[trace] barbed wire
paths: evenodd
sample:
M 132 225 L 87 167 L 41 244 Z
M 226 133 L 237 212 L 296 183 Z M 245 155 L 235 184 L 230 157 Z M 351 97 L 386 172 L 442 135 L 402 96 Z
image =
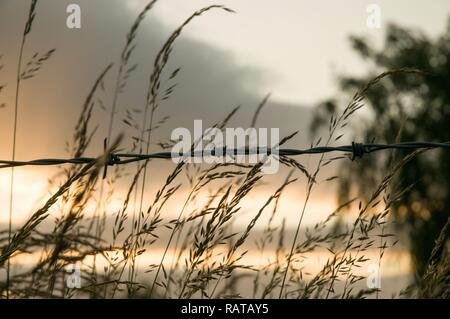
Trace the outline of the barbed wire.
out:
M 169 152 L 159 152 L 148 154 L 118 153 L 112 152 L 107 155 L 104 165 L 109 166 L 126 164 L 154 159 L 168 159 L 202 157 L 218 157 L 238 155 L 257 155 L 262 154 L 284 156 L 295 156 L 313 154 L 320 154 L 334 152 L 343 152 L 352 154 L 351 159 L 360 158 L 364 155 L 383 150 L 391 149 L 408 150 L 431 148 L 446 148 L 450 149 L 450 142 L 405 142 L 393 144 L 368 144 L 352 142 L 352 145 L 334 146 L 319 146 L 303 149 L 277 148 L 273 149 L 261 147 L 253 148 L 229 148 L 225 147 L 199 151 L 193 151 L 185 153 Z M 67 164 L 84 165 L 99 161 L 99 158 L 85 157 L 75 157 L 77 158 L 63 159 L 52 158 L 46 159 L 39 159 L 28 161 L 20 161 L 0 160 L 0 169 L 24 166 L 47 166 Z

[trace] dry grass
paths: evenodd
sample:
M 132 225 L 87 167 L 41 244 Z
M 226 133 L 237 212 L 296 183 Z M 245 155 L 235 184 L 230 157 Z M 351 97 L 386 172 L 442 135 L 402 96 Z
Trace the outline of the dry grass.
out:
M 225 7 L 214 5 L 197 11 L 172 33 L 156 56 L 150 76 L 146 102 L 139 110 L 128 110 L 123 122 L 137 133 L 129 142 L 120 138 L 111 144 L 118 100 L 137 65 L 130 65 L 139 26 L 157 1 L 150 1 L 131 26 L 122 51 L 112 93 L 112 102 L 108 130 L 108 148 L 95 164 L 65 168 L 57 175 L 62 183 L 49 186 L 58 188 L 42 207 L 36 210 L 25 224 L 16 230 L 0 231 L 0 267 L 8 269 L 8 276 L 0 281 L 0 293 L 7 298 L 63 298 L 80 297 L 103 298 L 125 297 L 168 298 L 237 298 L 242 296 L 242 282 L 251 287 L 245 296 L 259 298 L 349 298 L 378 297 L 379 290 L 361 288 L 361 282 L 367 278 L 355 270 L 371 263 L 380 265 L 385 252 L 396 243 L 395 235 L 389 234 L 390 212 L 392 204 L 400 199 L 407 189 L 398 190 L 393 182 L 396 172 L 421 153 L 415 152 L 397 160 L 374 189 L 371 198 L 364 203 L 354 198 L 311 228 L 302 227 L 302 221 L 308 210 L 308 203 L 316 185 L 322 168 L 336 161 L 349 160 L 345 157 L 320 156 L 311 172 L 301 162 L 285 157 L 280 162 L 292 169 L 259 209 L 254 212 L 247 226 L 237 230 L 233 223 L 245 206 L 244 202 L 265 179 L 261 171 L 262 162 L 255 165 L 241 164 L 202 165 L 183 163 L 176 165 L 152 197 L 144 199 L 150 163 L 139 164 L 131 177 L 124 200 L 111 225 L 106 224 L 108 202 L 115 195 L 114 186 L 123 177 L 120 168 L 110 172 L 105 180 L 101 178 L 106 154 L 121 145 L 140 152 L 149 152 L 152 132 L 169 118 L 157 118 L 157 111 L 162 101 L 168 99 L 176 87 L 173 83 L 180 69 L 173 70 L 165 80 L 166 68 L 175 43 L 185 27 L 195 18 L 214 9 L 233 11 Z M 426 273 L 418 285 L 405 289 L 404 296 L 425 297 L 449 297 L 449 263 L 444 239 L 449 230 L 448 222 L 437 243 Z M 104 81 L 114 67 L 110 63 L 97 78 L 82 107 L 68 151 L 75 157 L 83 156 L 95 136 L 96 128 L 92 128 L 92 115 L 98 106 L 96 96 L 98 90 L 105 90 Z M 362 107 L 365 93 L 385 77 L 398 72 L 417 72 L 413 70 L 398 70 L 383 73 L 357 92 L 343 112 L 331 118 L 326 136 L 317 140 L 313 145 L 330 145 L 340 140 L 351 117 Z M 45 62 L 49 62 L 54 51 L 33 55 L 25 68 L 21 67 L 26 38 L 31 35 L 38 1 L 32 1 L 21 48 L 17 76 L 17 95 L 15 103 L 16 125 L 21 81 L 35 77 Z M 296 189 L 306 197 L 300 207 L 297 221 L 287 220 L 276 224 L 280 201 L 286 189 L 297 187 L 296 180 L 307 178 L 306 190 Z M 262 266 L 243 263 L 256 225 L 266 213 L 269 217 L 261 236 L 254 241 L 257 253 L 268 262 Z M 312 252 L 328 252 L 328 258 L 315 274 L 304 270 L 302 261 Z M 82 288 L 70 289 L 66 284 L 66 266 L 75 264 L 82 265 Z M 40 256 L 36 263 L 10 274 L 10 264 L 16 257 L 34 252 Z M 139 257 L 146 252 L 152 252 L 157 244 L 164 248 L 159 263 L 152 265 L 139 265 Z M 167 203 L 184 197 L 183 204 L 175 219 L 167 219 Z M 356 216 L 352 223 L 337 227 L 340 216 L 356 209 Z M 267 95 L 256 109 L 250 126 L 255 126 L 259 115 L 268 100 Z M 214 127 L 224 129 L 229 121 L 240 109 L 236 108 Z M 97 202 L 94 218 L 86 218 L 87 204 Z M 296 224 L 294 239 L 288 242 L 286 225 Z M 57 218 L 53 223 L 48 220 L 49 208 L 57 209 Z M 366 254 L 369 249 L 378 249 L 378 258 L 370 260 Z M 196 200 L 209 193 L 208 201 L 199 206 Z M 43 222 L 52 223 L 51 231 L 40 229 Z M 187 196 L 180 193 L 183 186 L 188 188 Z M 165 231 L 168 235 L 164 242 L 159 236 Z M 281 144 L 294 137 L 295 133 L 282 140 Z M 338 177 L 333 176 L 326 179 L 326 184 Z M 142 125 L 134 117 L 142 115 Z M 164 264 L 169 259 L 171 265 L 168 270 Z

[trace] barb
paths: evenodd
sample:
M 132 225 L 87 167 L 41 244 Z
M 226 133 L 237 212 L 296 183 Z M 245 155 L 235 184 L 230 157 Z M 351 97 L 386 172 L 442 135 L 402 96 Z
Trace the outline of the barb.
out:
M 319 154 L 333 152 L 342 152 L 352 154 L 351 159 L 361 158 L 364 154 L 368 154 L 382 150 L 393 149 L 411 150 L 429 148 L 437 148 L 450 149 L 450 142 L 405 142 L 393 144 L 365 144 L 352 142 L 352 145 L 334 146 L 321 146 L 304 149 L 291 149 L 285 148 L 272 151 L 270 148 L 253 148 L 229 149 L 225 147 L 211 150 L 206 153 L 203 151 L 194 151 L 186 153 L 166 152 L 159 152 L 148 154 L 118 153 L 112 153 L 108 154 L 105 166 L 121 165 L 152 159 L 162 159 L 185 158 L 212 156 L 222 156 L 266 154 L 275 154 L 279 156 L 295 156 L 313 154 Z M 78 157 L 69 159 L 39 159 L 28 161 L 16 161 L 0 160 L 0 169 L 23 166 L 46 166 L 67 164 L 82 165 L 90 164 L 98 160 L 97 158 L 85 157 Z

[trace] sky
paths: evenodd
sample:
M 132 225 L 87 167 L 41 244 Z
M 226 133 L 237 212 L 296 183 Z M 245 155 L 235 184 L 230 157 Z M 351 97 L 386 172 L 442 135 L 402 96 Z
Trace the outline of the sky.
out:
M 387 24 L 393 22 L 403 26 L 418 28 L 432 36 L 440 33 L 445 27 L 450 8 L 449 2 L 445 0 L 428 1 L 394 0 L 377 1 L 369 0 L 342 0 L 338 1 L 320 0 L 287 0 L 283 1 L 263 0 L 233 0 L 220 2 L 235 10 L 238 14 L 232 15 L 213 13 L 203 18 L 187 30 L 186 36 L 199 40 L 231 53 L 238 65 L 256 67 L 264 73 L 264 81 L 261 90 L 272 91 L 275 100 L 309 106 L 313 105 L 326 96 L 336 92 L 332 74 L 342 72 L 361 73 L 365 70 L 365 66 L 350 49 L 348 39 L 349 34 L 367 35 L 375 44 L 380 44 Z M 157 5 L 154 12 L 166 25 L 174 27 L 196 8 L 212 4 L 218 2 L 202 0 L 198 1 L 168 0 Z M 366 10 L 370 4 L 377 4 L 381 10 L 381 29 L 370 29 L 367 25 L 368 14 Z M 127 1 L 128 5 L 133 11 L 142 6 L 142 0 Z
M 176 42 L 163 78 L 167 79 L 172 71 L 182 67 L 176 78 L 178 85 L 169 100 L 161 103 L 156 114 L 157 120 L 170 116 L 156 132 L 151 150 L 157 150 L 157 142 L 167 140 L 175 127 L 192 129 L 194 120 L 202 119 L 205 127 L 220 121 L 235 107 L 241 105 L 237 115 L 230 120 L 229 127 L 248 127 L 258 103 L 271 91 L 270 100 L 258 118 L 257 127 L 280 129 L 280 137 L 296 131 L 300 133 L 288 143 L 286 147 L 307 148 L 312 141 L 308 131 L 314 107 L 322 101 L 337 94 L 336 76 L 340 74 L 363 75 L 369 68 L 353 51 L 348 40 L 350 35 L 365 35 L 376 47 L 381 45 L 388 23 L 394 23 L 421 31 L 433 38 L 444 30 L 450 13 L 450 2 L 446 0 L 328 0 L 224 0 L 220 2 L 237 12 L 233 14 L 217 10 L 209 12 L 188 25 Z M 56 52 L 33 79 L 23 81 L 19 99 L 16 159 L 67 158 L 66 142 L 71 140 L 74 127 L 86 97 L 96 78 L 110 62 L 116 63 L 104 81 L 104 92 L 98 92 L 92 122 L 99 126 L 86 156 L 99 156 L 107 129 L 118 62 L 129 28 L 147 1 L 140 0 L 39 0 L 36 17 L 24 49 L 24 61 L 29 61 L 34 54 L 55 48 Z M 196 10 L 218 2 L 207 0 L 160 0 L 142 23 L 137 35 L 137 46 L 130 60 L 139 66 L 129 79 L 125 92 L 118 97 L 113 136 L 125 132 L 124 147 L 129 147 L 134 133 L 122 122 L 128 109 L 142 109 L 145 102 L 152 65 L 158 50 L 174 29 Z M 0 85 L 7 84 L 0 94 L 0 120 L 0 159 L 11 159 L 16 69 L 19 47 L 30 0 L 0 0 Z M 54 189 L 48 188 L 48 181 L 53 179 L 59 168 L 27 167 L 15 169 L 13 224 L 17 227 L 24 223 L 34 210 L 46 201 Z M 337 166 L 330 165 L 322 170 L 307 207 L 303 225 L 309 227 L 329 216 L 337 206 L 335 182 L 324 181 L 337 173 Z M 288 174 L 290 170 L 284 167 L 275 175 L 265 176 L 263 183 L 253 190 L 243 202 L 238 218 L 232 227 L 244 228 Z M 292 238 L 306 195 L 306 177 L 297 173 L 298 181 L 287 188 L 280 201 L 275 224 L 286 218 L 286 239 Z M 174 165 L 171 161 L 153 161 L 149 165 L 144 207 L 150 202 Z M 405 239 L 400 241 L 400 247 L 385 258 L 384 276 L 400 277 L 409 271 L 410 256 L 403 251 Z M 4 229 L 8 219 L 11 170 L 0 170 L 0 230 Z M 109 213 L 115 212 L 121 207 L 130 181 L 125 177 L 117 185 L 111 202 L 107 208 Z M 176 218 L 188 193 L 188 187 L 183 187 L 176 198 L 167 203 L 163 218 Z M 68 4 L 78 4 L 81 8 L 81 29 L 69 29 L 66 25 Z M 369 4 L 377 4 L 381 10 L 381 27 L 373 29 L 367 26 Z M 309 169 L 315 168 L 318 159 L 312 155 L 297 159 Z M 253 232 L 259 236 L 270 215 L 264 213 Z M 208 199 L 205 192 L 190 208 L 198 207 Z M 313 267 L 321 264 L 319 255 L 311 257 Z M 58 204 L 50 210 L 53 218 L 58 216 Z M 54 219 L 48 218 L 43 224 L 49 228 Z M 88 208 L 91 212 L 96 208 L 93 201 Z M 250 253 L 248 258 L 258 259 Z M 108 223 L 114 218 L 110 213 Z
M 168 115 L 171 119 L 155 134 L 155 140 L 167 140 L 172 129 L 178 126 L 192 128 L 194 119 L 201 119 L 210 125 L 225 117 L 235 106 L 242 105 L 239 113 L 229 124 L 233 127 L 248 127 L 258 102 L 270 91 L 272 95 L 258 122 L 258 127 L 280 127 L 282 137 L 299 129 L 300 133 L 289 145 L 302 148 L 309 146 L 308 125 L 314 105 L 336 93 L 335 74 L 362 74 L 368 67 L 353 53 L 348 40 L 350 34 L 366 35 L 376 46 L 381 43 L 387 24 L 391 22 L 422 30 L 429 36 L 435 36 L 444 29 L 450 10 L 449 0 L 378 1 L 343 0 L 339 1 L 314 1 L 234 0 L 221 3 L 235 10 L 235 14 L 213 11 L 197 19 L 187 27 L 175 46 L 167 70 L 183 67 L 177 77 L 179 84 L 172 97 L 157 112 L 158 119 Z M 65 142 L 71 139 L 71 133 L 85 97 L 95 79 L 108 63 L 118 61 L 129 27 L 147 2 L 142 0 L 60 0 L 40 0 L 32 32 L 26 44 L 24 58 L 28 59 L 36 52 L 44 52 L 56 47 L 56 53 L 43 67 L 36 78 L 24 82 L 20 97 L 19 120 L 17 140 L 17 158 L 66 157 Z M 158 49 L 174 29 L 195 10 L 217 2 L 202 0 L 161 0 L 147 16 L 138 33 L 137 48 L 132 58 L 140 66 L 129 81 L 126 92 L 119 97 L 114 134 L 127 130 L 121 121 L 127 108 L 142 107 L 152 63 Z M 0 72 L 1 82 L 8 84 L 0 96 L 0 103 L 6 103 L 6 108 L 0 110 L 0 158 L 11 158 L 14 87 L 14 77 L 21 34 L 29 5 L 29 0 L 0 0 L 0 38 L 3 68 Z M 46 189 L 47 179 L 55 170 L 44 168 L 22 168 L 17 170 L 15 195 L 17 221 L 22 221 L 29 215 L 33 207 L 48 196 Z M 312 224 L 330 213 L 335 205 L 335 187 L 331 184 L 323 184 L 311 200 L 311 213 L 306 218 L 306 223 Z M 97 108 L 92 121 L 100 125 L 88 154 L 95 156 L 102 147 L 109 115 Z M 290 190 L 283 203 L 286 216 L 297 216 L 304 194 L 305 178 L 298 182 L 301 191 Z M 66 8 L 71 2 L 81 6 L 82 27 L 78 31 L 66 28 Z M 381 9 L 381 29 L 370 29 L 367 25 L 367 5 L 377 3 Z M 108 108 L 111 104 L 111 90 L 116 69 L 112 68 L 111 75 L 106 81 L 106 94 L 99 97 Z M 151 181 L 160 179 L 173 167 L 171 162 L 157 163 Z M 267 198 L 270 189 L 262 187 L 249 204 L 249 210 L 259 205 L 258 198 Z M 0 171 L 0 186 L 2 190 L 8 190 L 10 171 Z M 269 186 L 278 185 L 286 176 L 288 170 L 284 170 L 269 179 Z M 8 191 L 0 193 L 0 207 L 4 212 L 8 205 Z M 306 165 L 314 164 L 313 158 L 305 158 L 302 162 Z M 330 167 L 324 174 L 324 178 L 331 176 L 334 169 Z M 157 189 L 157 184 L 150 181 L 149 191 Z

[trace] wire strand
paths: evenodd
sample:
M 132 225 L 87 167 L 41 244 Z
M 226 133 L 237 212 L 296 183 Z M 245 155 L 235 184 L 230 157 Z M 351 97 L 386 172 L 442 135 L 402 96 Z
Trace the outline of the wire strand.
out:
M 168 159 L 202 157 L 217 157 L 241 155 L 250 155 L 269 154 L 281 156 L 295 156 L 313 154 L 319 154 L 333 152 L 339 152 L 350 153 L 352 160 L 363 157 L 363 155 L 383 150 L 393 149 L 404 150 L 411 150 L 429 148 L 439 148 L 450 149 L 450 142 L 405 142 L 393 144 L 366 144 L 353 142 L 351 145 L 335 146 L 319 146 L 306 149 L 293 149 L 285 148 L 281 149 L 259 148 L 236 148 L 230 149 L 225 147 L 212 149 L 207 151 L 193 151 L 185 153 L 167 152 L 159 152 L 148 154 L 118 153 L 111 153 L 106 156 L 105 166 L 122 165 L 152 159 Z M 81 165 L 86 165 L 98 161 L 98 158 L 86 157 L 75 157 L 77 158 L 65 159 L 52 158 L 46 159 L 39 159 L 28 161 L 4 160 L 0 160 L 0 169 L 7 168 L 25 166 L 47 166 L 68 164 Z

